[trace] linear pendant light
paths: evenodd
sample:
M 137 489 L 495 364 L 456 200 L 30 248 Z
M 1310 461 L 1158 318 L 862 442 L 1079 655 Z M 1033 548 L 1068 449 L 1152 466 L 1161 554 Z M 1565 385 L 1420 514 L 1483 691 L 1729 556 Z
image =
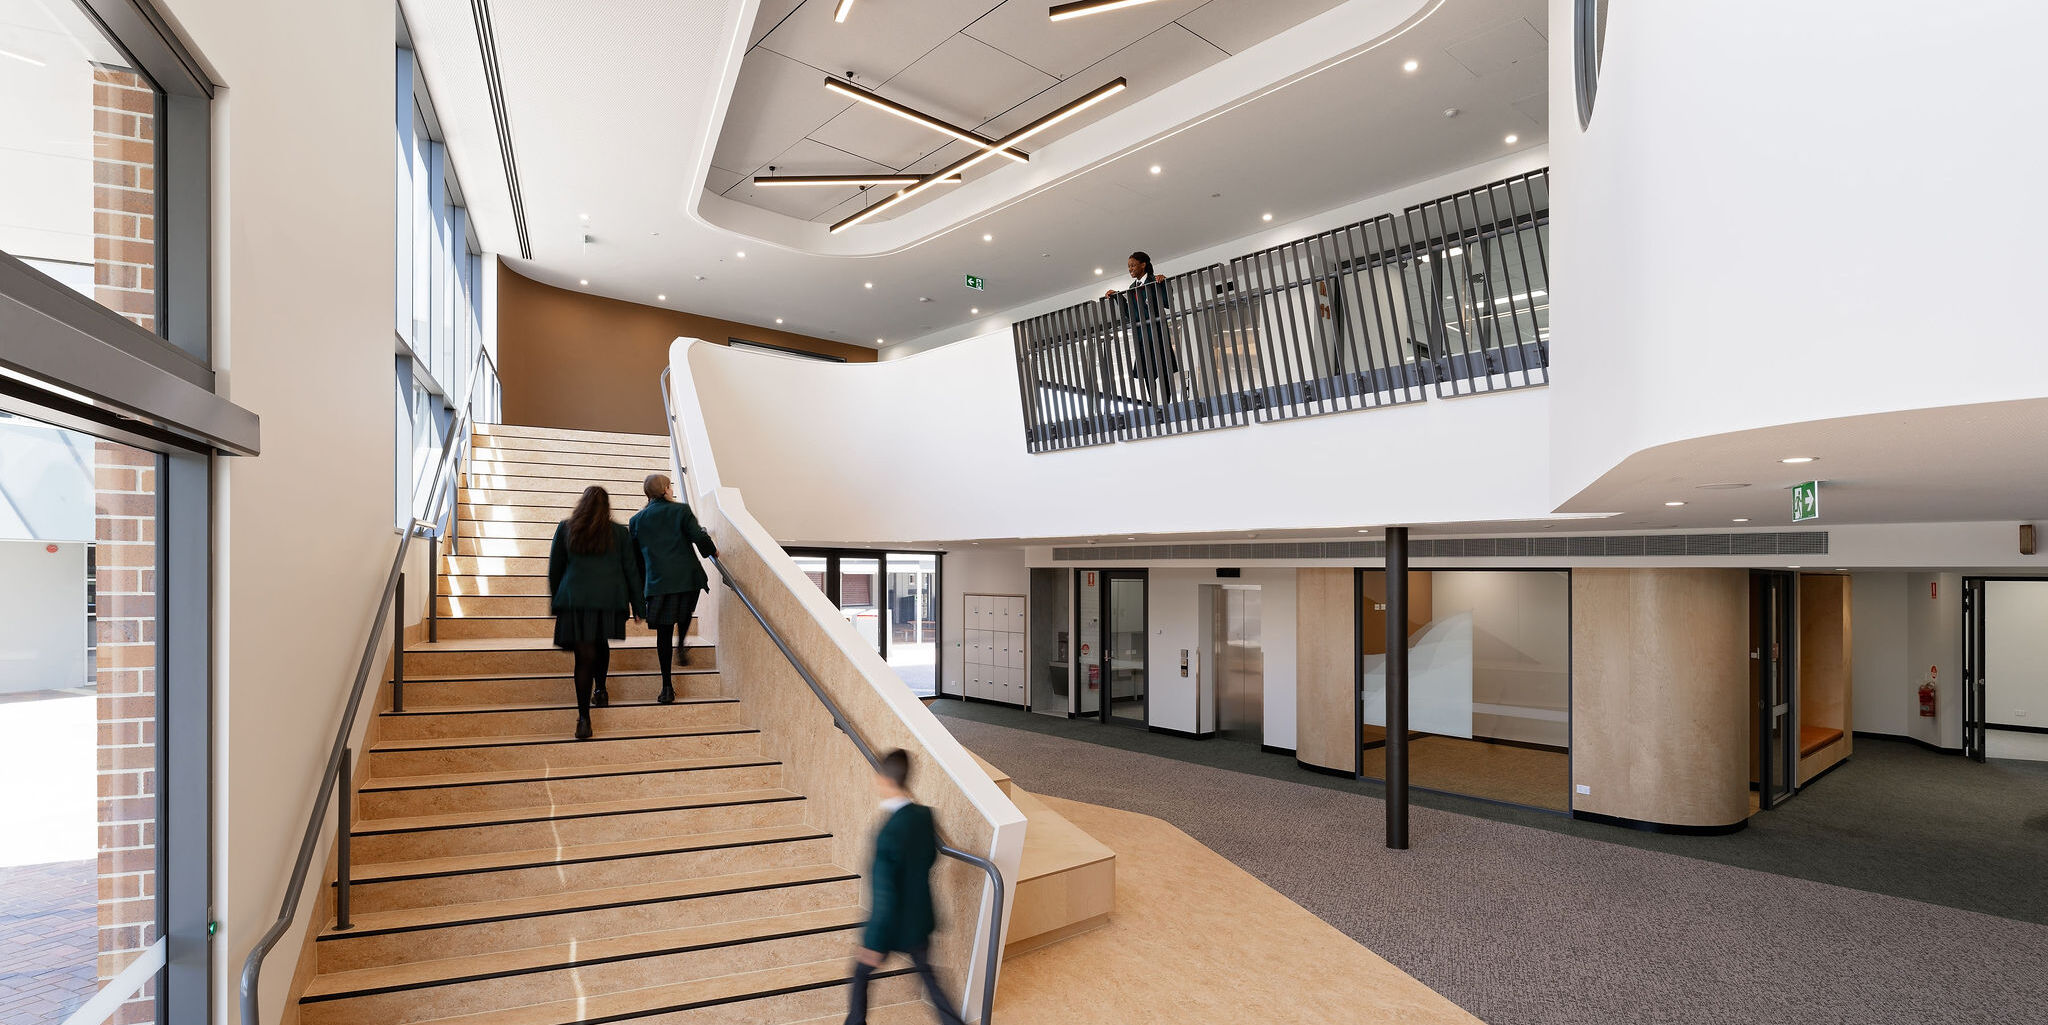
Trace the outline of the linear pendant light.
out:
M 963 141 L 985 148 L 993 148 L 995 144 L 992 140 L 835 78 L 827 77 L 824 81 L 825 88 L 830 91 Z M 1012 149 L 1002 149 L 1002 155 L 1020 163 L 1028 161 L 1028 155 Z
M 799 175 L 755 176 L 752 183 L 759 186 L 873 186 L 878 185 L 903 186 L 917 183 L 923 176 L 906 174 L 902 175 Z M 940 184 L 955 184 L 961 182 L 963 178 L 956 174 Z
M 834 20 L 838 23 L 844 23 L 853 4 L 853 0 L 838 0 L 834 16 Z
M 1049 9 L 1049 19 L 1055 22 L 1068 20 L 1092 14 L 1103 13 L 1141 5 L 1155 0 L 1079 0 L 1073 2 L 1056 5 Z
M 1127 80 L 1119 77 L 1003 138 L 996 140 L 991 148 L 984 149 L 932 174 L 911 185 L 831 226 L 829 233 L 836 233 L 857 224 L 926 190 L 948 177 L 960 174 L 994 156 L 999 150 L 1024 141 L 1111 97 L 1127 88 Z

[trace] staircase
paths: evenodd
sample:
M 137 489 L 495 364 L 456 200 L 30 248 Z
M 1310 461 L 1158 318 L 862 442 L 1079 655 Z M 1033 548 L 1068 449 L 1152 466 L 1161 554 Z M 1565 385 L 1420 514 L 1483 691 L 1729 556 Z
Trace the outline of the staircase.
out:
M 576 742 L 570 654 L 552 648 L 545 565 L 553 528 L 590 483 L 606 486 L 620 521 L 642 506 L 641 479 L 669 468 L 667 440 L 661 437 L 483 425 L 460 490 L 454 548 L 441 555 L 438 640 L 406 645 L 404 712 L 380 712 L 367 740 L 352 832 L 352 927 L 319 929 L 298 1011 L 303 1025 L 555 1025 L 623 1021 L 749 1025 L 837 1021 L 844 1016 L 850 956 L 865 918 L 859 872 L 831 862 L 830 835 L 810 825 L 805 796 L 783 788 L 782 765 L 762 755 L 760 725 L 743 722 L 709 647 L 690 629 L 691 665 L 676 676 L 677 703 L 656 704 L 660 680 L 650 630 L 636 626 L 612 652 L 609 707 L 592 711 L 596 737 Z M 892 962 L 876 975 L 869 1019 L 881 1025 L 930 1019 L 908 965 Z

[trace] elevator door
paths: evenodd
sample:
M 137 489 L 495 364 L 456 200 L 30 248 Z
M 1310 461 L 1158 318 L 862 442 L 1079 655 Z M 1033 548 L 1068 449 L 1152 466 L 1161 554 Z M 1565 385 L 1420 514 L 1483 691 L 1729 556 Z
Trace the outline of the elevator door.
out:
M 1258 743 L 1263 741 L 1263 663 L 1261 609 L 1261 593 L 1258 587 L 1223 586 L 1213 605 L 1212 638 L 1216 650 L 1211 664 L 1216 666 L 1217 730 L 1223 737 Z

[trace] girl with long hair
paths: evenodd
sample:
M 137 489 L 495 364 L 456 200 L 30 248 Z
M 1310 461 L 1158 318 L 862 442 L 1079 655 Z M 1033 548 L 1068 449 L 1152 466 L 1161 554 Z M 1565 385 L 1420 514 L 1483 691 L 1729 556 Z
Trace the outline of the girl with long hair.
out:
M 665 705 L 674 701 L 671 654 L 676 648 L 676 633 L 680 630 L 683 642 L 674 665 L 688 666 L 687 632 L 701 594 L 709 588 L 708 578 L 697 556 L 716 557 L 716 547 L 688 504 L 675 500 L 669 476 L 653 473 L 642 483 L 648 504 L 630 518 L 628 530 L 645 569 L 644 587 L 648 625 L 656 631 L 656 647 L 663 683 L 657 700 Z
M 578 708 L 575 738 L 588 739 L 592 734 L 590 708 L 609 704 L 605 688 L 611 640 L 623 640 L 628 616 L 637 621 L 645 615 L 640 559 L 626 526 L 612 521 L 609 493 L 600 486 L 586 487 L 569 518 L 558 523 L 551 545 L 548 576 L 552 610 L 556 617 L 554 644 L 574 653 L 574 679 Z

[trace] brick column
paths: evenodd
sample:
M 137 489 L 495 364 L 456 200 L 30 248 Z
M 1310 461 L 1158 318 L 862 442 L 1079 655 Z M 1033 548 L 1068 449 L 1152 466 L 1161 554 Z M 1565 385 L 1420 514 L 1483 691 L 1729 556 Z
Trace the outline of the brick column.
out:
M 98 698 L 98 976 L 104 983 L 158 938 L 156 892 L 157 834 L 156 455 L 115 443 L 95 444 L 96 675 Z M 133 71 L 102 66 L 94 68 L 95 300 L 147 329 L 156 329 L 155 92 Z M 116 1011 L 114 1025 L 144 1025 L 155 1020 L 154 985 Z

